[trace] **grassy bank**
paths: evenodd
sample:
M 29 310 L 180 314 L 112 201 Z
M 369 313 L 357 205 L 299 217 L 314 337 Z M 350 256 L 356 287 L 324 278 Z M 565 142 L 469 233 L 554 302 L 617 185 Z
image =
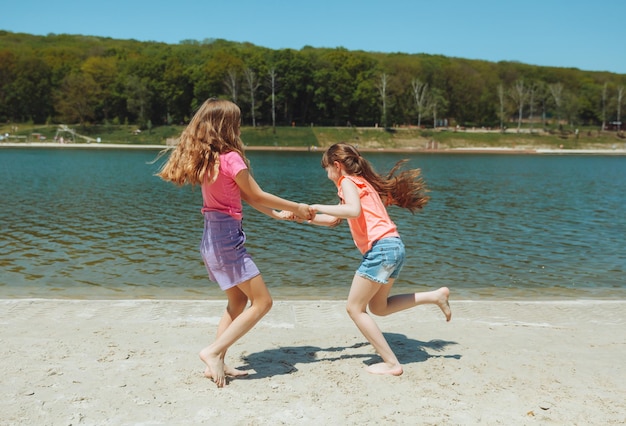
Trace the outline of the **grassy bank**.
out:
M 626 139 L 613 132 L 600 132 L 596 129 L 583 129 L 578 132 L 554 132 L 526 129 L 519 133 L 513 129 L 505 132 L 464 129 L 417 129 L 399 128 L 395 129 L 340 127 L 278 127 L 274 130 L 270 127 L 242 127 L 242 137 L 247 146 L 288 147 L 325 147 L 337 142 L 347 142 L 366 148 L 427 149 L 479 148 L 550 149 L 601 149 L 626 148 Z M 137 145 L 165 145 L 168 141 L 176 138 L 183 130 L 184 126 L 166 126 L 156 127 L 150 130 L 138 131 L 136 126 L 114 125 L 78 126 L 70 127 L 74 134 L 62 131 L 57 125 L 38 126 L 26 124 L 0 125 L 0 134 L 10 134 L 4 141 L 17 142 L 31 142 L 54 141 L 55 137 L 78 143 L 94 143 L 98 138 L 102 143 Z

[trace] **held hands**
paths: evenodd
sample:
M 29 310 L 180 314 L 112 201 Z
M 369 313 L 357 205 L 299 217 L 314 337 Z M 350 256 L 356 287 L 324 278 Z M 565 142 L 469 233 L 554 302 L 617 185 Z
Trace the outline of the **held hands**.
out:
M 312 211 L 309 205 L 303 203 L 299 203 L 298 205 L 298 209 L 295 213 L 295 214 L 299 219 L 304 220 L 310 220 L 314 218 L 315 216 L 315 211 Z
M 286 220 L 293 221 L 297 219 L 297 217 L 294 213 L 290 211 L 283 210 L 281 211 L 274 211 L 274 215 L 276 219 L 281 220 Z
M 311 210 L 307 204 L 299 203 L 298 206 L 298 211 L 294 212 L 284 210 L 280 211 L 275 211 L 276 219 L 295 221 L 299 223 L 312 220 L 315 216 L 315 211 Z
M 313 205 L 300 204 L 300 209 L 304 206 L 307 210 L 309 218 L 305 217 L 304 212 L 299 210 L 299 213 L 304 216 L 300 216 L 293 212 L 284 210 L 279 212 L 275 210 L 275 216 L 277 219 L 293 221 L 300 223 L 313 223 L 317 225 L 331 227 L 335 227 L 341 223 L 343 219 L 326 214 L 322 214 L 318 215 L 319 209 L 324 206 L 315 204 Z

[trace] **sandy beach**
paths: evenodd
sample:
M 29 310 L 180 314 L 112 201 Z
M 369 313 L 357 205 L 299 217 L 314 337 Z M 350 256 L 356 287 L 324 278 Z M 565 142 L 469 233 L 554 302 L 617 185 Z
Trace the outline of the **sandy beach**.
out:
M 135 300 L 120 301 L 84 300 L 0 299 L 2 373 L 0 407 L 2 425 L 243 425 L 402 424 L 427 425 L 506 424 L 605 425 L 626 423 L 626 301 L 564 301 L 560 302 L 452 301 L 453 319 L 447 324 L 438 308 L 428 305 L 377 320 L 406 370 L 401 377 L 374 376 L 364 372 L 363 366 L 379 360 L 347 316 L 342 301 L 276 301 L 273 309 L 251 332 L 233 346 L 229 354 L 229 364 L 252 371 L 247 378 L 232 380 L 221 390 L 204 376 L 197 352 L 211 340 L 225 303 L 220 301 Z

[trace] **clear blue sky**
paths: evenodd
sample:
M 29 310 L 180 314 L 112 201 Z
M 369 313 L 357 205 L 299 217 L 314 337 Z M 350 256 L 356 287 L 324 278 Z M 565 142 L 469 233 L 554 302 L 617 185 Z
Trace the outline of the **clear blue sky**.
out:
M 55 34 L 78 34 L 144 41 L 157 41 L 175 44 L 187 39 L 199 40 L 218 38 L 239 42 L 248 42 L 271 49 L 313 47 L 343 47 L 350 50 L 439 54 L 447 56 L 492 61 L 515 61 L 535 65 L 579 68 L 592 71 L 607 71 L 626 74 L 626 0 L 446 0 L 315 0 L 306 2 L 271 0 L 175 0 L 171 1 L 121 0 L 96 1 L 74 0 L 14 0 L 5 2 L 0 11 L 0 30 L 38 35 Z

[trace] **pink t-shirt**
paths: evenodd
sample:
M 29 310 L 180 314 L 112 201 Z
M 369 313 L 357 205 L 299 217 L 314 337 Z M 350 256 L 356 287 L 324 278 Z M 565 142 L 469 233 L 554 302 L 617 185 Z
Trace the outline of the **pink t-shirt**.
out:
M 220 155 L 220 160 L 218 176 L 214 183 L 209 184 L 207 175 L 201 187 L 203 198 L 203 202 L 202 213 L 213 211 L 221 212 L 229 215 L 238 220 L 242 220 L 242 204 L 240 190 L 235 180 L 238 173 L 247 168 L 246 164 L 240 154 L 234 151 Z
M 396 226 L 390 218 L 386 209 L 377 191 L 363 178 L 359 176 L 343 176 L 337 181 L 338 189 L 338 196 L 343 200 L 343 192 L 341 186 L 341 181 L 346 178 L 352 181 L 357 187 L 359 193 L 361 204 L 361 213 L 358 218 L 348 219 L 348 222 L 355 244 L 362 254 L 370 250 L 374 242 L 383 238 L 392 237 L 399 237 Z

